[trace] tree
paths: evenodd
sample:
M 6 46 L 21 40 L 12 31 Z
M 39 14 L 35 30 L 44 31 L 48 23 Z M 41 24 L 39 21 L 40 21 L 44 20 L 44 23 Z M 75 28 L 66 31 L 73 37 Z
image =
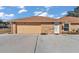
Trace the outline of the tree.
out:
M 0 23 L 4 23 L 3 22 L 0 18 Z
M 79 6 L 75 8 L 74 11 L 74 12 L 79 13 Z
M 67 17 L 68 16 L 79 17 L 79 6 L 78 6 L 73 10 L 75 11 L 68 11 Z

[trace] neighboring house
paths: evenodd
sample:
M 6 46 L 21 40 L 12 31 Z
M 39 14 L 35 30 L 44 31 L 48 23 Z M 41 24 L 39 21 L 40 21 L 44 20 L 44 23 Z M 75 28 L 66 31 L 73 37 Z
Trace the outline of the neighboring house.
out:
M 79 18 L 77 17 L 66 16 L 64 17 L 59 19 L 59 20 L 61 23 L 62 24 L 61 33 L 70 33 L 68 32 L 72 33 L 70 32 L 75 33 L 79 33 Z
M 11 23 L 11 32 L 15 34 L 54 34 L 54 33 L 56 34 L 60 34 L 69 32 L 74 31 L 78 31 L 79 29 L 79 18 L 75 17 L 71 17 L 67 16 L 59 19 L 55 19 L 47 17 L 37 16 L 32 16 L 34 17 L 30 17 L 16 20 Z

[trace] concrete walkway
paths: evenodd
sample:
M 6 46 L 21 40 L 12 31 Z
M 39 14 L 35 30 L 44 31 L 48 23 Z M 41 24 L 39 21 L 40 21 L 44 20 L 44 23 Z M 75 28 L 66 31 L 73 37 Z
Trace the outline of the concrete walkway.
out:
M 79 53 L 79 35 L 23 35 L 9 34 L 1 34 L 0 37 L 0 53 L 65 53 L 63 52 L 67 53 L 70 52 L 71 53 L 75 52 L 76 54 L 76 52 Z

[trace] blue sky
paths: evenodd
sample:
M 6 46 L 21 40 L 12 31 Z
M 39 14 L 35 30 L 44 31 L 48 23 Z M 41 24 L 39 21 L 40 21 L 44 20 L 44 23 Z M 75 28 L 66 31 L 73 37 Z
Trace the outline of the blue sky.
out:
M 7 20 L 14 19 L 27 17 L 36 16 L 47 16 L 53 18 L 59 18 L 64 16 L 67 15 L 67 11 L 73 11 L 76 6 L 0 6 L 0 19 L 3 19 L 4 21 Z

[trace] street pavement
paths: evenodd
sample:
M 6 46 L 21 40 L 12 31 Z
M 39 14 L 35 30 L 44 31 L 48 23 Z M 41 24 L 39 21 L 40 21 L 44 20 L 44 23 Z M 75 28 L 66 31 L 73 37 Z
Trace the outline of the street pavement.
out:
M 50 35 L 27 35 L 23 34 L 25 35 L 21 34 L 23 35 L 15 34 L 1 34 L 0 37 L 0 53 L 79 53 L 79 35 L 60 35 L 62 34 L 58 35 L 52 35 L 54 34 Z

